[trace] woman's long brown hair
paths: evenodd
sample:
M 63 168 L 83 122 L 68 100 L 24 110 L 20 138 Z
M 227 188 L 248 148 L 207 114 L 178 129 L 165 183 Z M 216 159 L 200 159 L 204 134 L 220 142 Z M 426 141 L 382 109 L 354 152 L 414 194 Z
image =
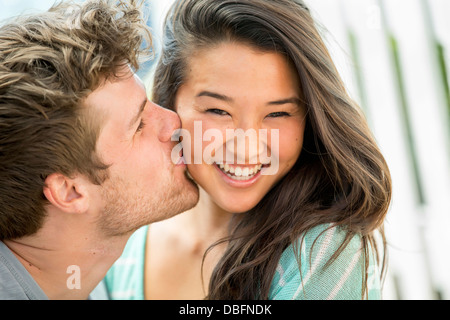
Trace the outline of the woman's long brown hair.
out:
M 315 226 L 326 224 L 343 227 L 346 232 L 346 238 L 332 257 L 329 264 L 340 254 L 355 235 L 361 236 L 365 257 L 365 268 L 362 297 L 367 293 L 367 273 L 370 247 L 377 253 L 377 262 L 385 266 L 385 250 L 386 244 L 383 228 L 383 222 L 391 200 L 391 180 L 388 167 L 358 106 L 351 100 L 326 48 L 307 7 L 299 0 L 180 0 L 175 3 L 166 20 L 162 57 L 156 69 L 153 95 L 155 102 L 167 107 L 174 107 L 175 97 L 186 76 L 188 58 L 199 49 L 207 49 L 226 41 L 233 41 L 247 44 L 265 52 L 277 52 L 286 56 L 297 71 L 307 111 L 307 121 L 302 152 L 294 167 L 263 199 L 256 207 L 232 220 L 229 237 L 222 240 L 228 243 L 226 251 L 214 270 L 209 285 L 208 299 L 267 299 L 274 274 L 283 251 L 290 245 L 295 245 L 300 237 Z M 382 248 L 376 245 L 375 231 L 382 235 Z

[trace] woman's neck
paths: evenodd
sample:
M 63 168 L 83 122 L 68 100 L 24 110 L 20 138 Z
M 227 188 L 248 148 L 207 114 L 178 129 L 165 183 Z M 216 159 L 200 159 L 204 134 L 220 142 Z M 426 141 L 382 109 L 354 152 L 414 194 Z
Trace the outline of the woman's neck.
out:
M 212 201 L 209 195 L 204 190 L 200 188 L 200 200 L 196 207 L 195 207 L 189 211 L 178 216 L 180 220 L 179 222 L 183 223 L 187 228 L 186 228 L 191 234 L 190 236 L 200 242 L 206 242 L 210 244 L 218 240 L 228 236 L 229 226 L 230 222 L 233 217 L 233 213 L 225 211 Z

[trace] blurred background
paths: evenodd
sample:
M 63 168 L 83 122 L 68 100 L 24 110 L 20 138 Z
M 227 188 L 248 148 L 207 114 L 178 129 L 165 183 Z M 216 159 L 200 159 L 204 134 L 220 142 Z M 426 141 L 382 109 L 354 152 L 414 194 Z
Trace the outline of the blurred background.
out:
M 306 0 L 351 96 L 359 103 L 364 111 L 391 170 L 394 191 L 392 204 L 386 220 L 385 226 L 389 250 L 389 267 L 384 289 L 384 299 L 397 300 L 434 299 L 450 299 L 450 80 L 450 0 Z M 53 4 L 55 0 L 0 0 L 0 20 L 9 19 L 18 14 L 46 10 Z M 148 0 L 149 14 L 149 24 L 154 31 L 155 53 L 160 49 L 161 37 L 161 27 L 165 14 L 174 0 Z M 149 62 L 140 69 L 140 76 L 151 83 L 153 62 Z

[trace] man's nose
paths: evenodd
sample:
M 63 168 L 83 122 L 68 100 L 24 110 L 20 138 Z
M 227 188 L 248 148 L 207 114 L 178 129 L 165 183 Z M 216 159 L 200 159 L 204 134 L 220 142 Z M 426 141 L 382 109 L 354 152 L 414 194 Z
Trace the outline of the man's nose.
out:
M 181 122 L 179 116 L 174 112 L 170 110 L 164 108 L 155 104 L 153 104 L 155 108 L 155 112 L 159 115 L 156 117 L 158 120 L 158 139 L 162 142 L 166 142 L 171 141 L 171 138 L 175 131 L 181 128 Z

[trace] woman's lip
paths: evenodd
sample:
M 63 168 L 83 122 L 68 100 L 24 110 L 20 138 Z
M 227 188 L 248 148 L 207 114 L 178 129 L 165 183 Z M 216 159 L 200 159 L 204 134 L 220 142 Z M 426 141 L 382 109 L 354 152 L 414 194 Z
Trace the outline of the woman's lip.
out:
M 256 164 L 242 164 L 230 163 L 222 162 L 224 163 L 219 163 L 215 162 L 216 165 L 227 165 L 231 167 L 246 167 L 250 168 L 260 165 L 258 166 L 266 167 L 264 166 L 268 166 L 271 164 L 254 163 Z
M 259 167 L 264 169 L 265 168 L 270 167 L 270 164 L 260 164 L 262 163 L 254 164 L 230 164 L 223 162 L 225 163 L 216 163 L 215 161 L 214 165 L 215 165 L 218 167 L 227 165 L 230 168 L 236 169 L 239 168 L 243 169 L 247 168 L 250 169 L 254 169 L 259 166 Z
M 226 183 L 233 187 L 240 188 L 246 188 L 251 186 L 256 183 L 256 181 L 260 178 L 261 174 L 261 171 L 260 171 L 250 179 L 248 180 L 234 180 L 232 179 L 221 170 L 215 162 L 214 166 Z

